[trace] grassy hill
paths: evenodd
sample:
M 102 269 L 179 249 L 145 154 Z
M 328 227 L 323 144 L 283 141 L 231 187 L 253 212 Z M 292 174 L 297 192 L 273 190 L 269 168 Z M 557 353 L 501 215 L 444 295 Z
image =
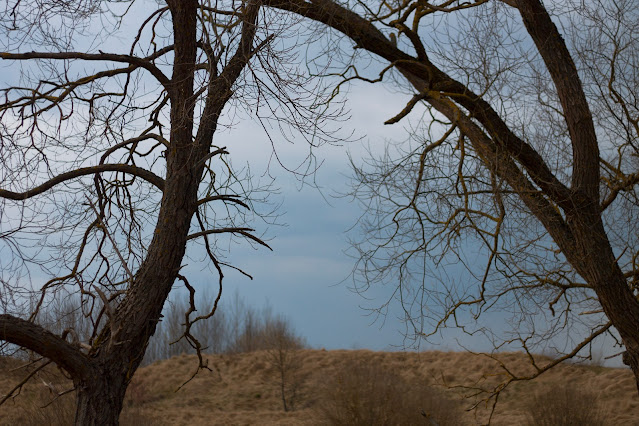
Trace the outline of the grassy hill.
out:
M 491 359 L 466 353 L 444 352 L 396 352 L 302 350 L 291 352 L 284 365 L 269 351 L 205 356 L 210 370 L 204 370 L 180 388 L 192 375 L 197 365 L 196 356 L 185 355 L 158 362 L 138 370 L 128 391 L 122 418 L 123 425 L 311 425 L 328 423 L 331 416 L 342 416 L 343 425 L 358 423 L 355 417 L 345 420 L 350 415 L 345 405 L 359 405 L 365 412 L 360 420 L 367 422 L 365 416 L 387 417 L 389 424 L 428 424 L 425 415 L 451 415 L 439 423 L 477 425 L 487 422 L 491 407 L 481 402 L 474 410 L 466 411 L 479 400 L 461 396 L 473 393 L 467 387 L 497 383 L 503 376 L 499 365 Z M 630 370 L 566 364 L 547 372 L 535 381 L 514 383 L 501 395 L 492 420 L 495 425 L 526 424 L 528 407 L 535 404 L 540 409 L 560 400 L 564 391 L 577 394 L 577 402 L 564 403 L 570 414 L 595 409 L 602 413 L 606 425 L 639 425 L 639 399 Z M 63 395 L 46 408 L 38 408 L 69 386 L 56 369 L 49 366 L 24 387 L 20 395 L 0 406 L 0 425 L 68 424 L 72 417 L 73 394 Z M 0 365 L 0 392 L 4 394 L 24 376 L 17 360 L 3 359 Z M 499 355 L 511 370 L 522 373 L 531 369 L 524 354 L 510 353 Z M 289 411 L 283 411 L 281 371 L 285 371 L 284 393 Z M 401 412 L 401 420 L 391 416 L 393 410 Z M 549 395 L 551 403 L 534 400 Z

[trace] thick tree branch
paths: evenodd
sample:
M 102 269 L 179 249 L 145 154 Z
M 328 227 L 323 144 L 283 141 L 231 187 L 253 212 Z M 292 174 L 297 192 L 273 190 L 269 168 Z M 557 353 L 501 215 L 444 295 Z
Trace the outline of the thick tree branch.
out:
M 599 201 L 599 150 L 592 117 L 576 67 L 561 35 L 542 4 L 537 0 L 517 0 L 516 3 L 528 32 L 533 40 L 552 78 L 560 100 L 572 144 L 574 162 L 572 177 L 572 186 L 574 190 L 582 191 L 593 200 Z
M 16 200 L 25 200 L 40 194 L 50 189 L 59 184 L 78 177 L 92 174 L 112 171 L 130 174 L 141 178 L 154 185 L 160 190 L 164 190 L 164 180 L 150 171 L 135 166 L 124 164 L 104 164 L 94 166 L 81 168 L 63 173 L 32 189 L 22 192 L 16 192 L 0 189 L 0 198 Z
M 254 0 L 249 3 L 243 16 L 242 32 L 239 46 L 227 65 L 219 76 L 213 77 L 215 73 L 211 74 L 204 110 L 201 117 L 201 123 L 196 136 L 196 144 L 208 150 L 217 126 L 217 121 L 225 104 L 232 95 L 232 87 L 242 71 L 254 54 L 261 46 L 253 50 L 253 41 L 255 37 L 257 27 L 256 22 L 261 3 L 259 0 Z
M 533 180 L 555 203 L 567 210 L 575 207 L 569 202 L 571 191 L 557 179 L 538 152 L 512 132 L 496 111 L 484 100 L 463 84 L 455 80 L 438 68 L 427 59 L 420 60 L 411 56 L 400 50 L 389 40 L 368 20 L 330 0 L 316 0 L 312 2 L 301 0 L 265 0 L 264 3 L 272 7 L 293 12 L 327 25 L 343 33 L 357 43 L 357 47 L 365 49 L 389 61 L 410 81 L 419 93 L 442 92 L 469 111 L 474 118 L 479 121 L 490 135 L 493 142 L 502 146 L 517 161 L 523 165 Z
M 62 338 L 55 335 L 37 324 L 6 314 L 0 314 L 0 339 L 24 347 L 52 360 L 59 366 L 64 369 L 76 380 L 81 380 L 90 377 L 93 369 L 90 360 L 77 348 L 73 346 Z
M 515 191 L 537 219 L 542 223 L 560 247 L 564 250 L 570 251 L 574 249 L 574 238 L 568 226 L 560 214 L 540 192 L 536 191 L 534 186 L 510 157 L 500 150 L 474 122 L 464 114 L 449 100 L 429 98 L 428 102 L 460 128 L 469 139 L 477 153 L 488 166 Z
M 172 50 L 172 46 L 167 46 L 157 52 L 153 55 L 146 58 L 142 58 L 130 55 L 115 54 L 107 53 L 97 53 L 97 54 L 78 52 L 36 52 L 16 53 L 0 52 L 0 59 L 15 60 L 46 59 L 69 60 L 73 59 L 91 61 L 106 61 L 126 63 L 145 69 L 151 73 L 167 90 L 170 86 L 170 81 L 159 68 L 158 68 L 150 61 Z

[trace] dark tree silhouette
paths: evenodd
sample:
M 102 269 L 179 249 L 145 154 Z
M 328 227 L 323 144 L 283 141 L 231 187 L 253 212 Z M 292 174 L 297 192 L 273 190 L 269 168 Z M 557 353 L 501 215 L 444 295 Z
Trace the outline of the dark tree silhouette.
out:
M 267 0 L 264 5 L 302 15 L 335 39 L 330 43 L 332 64 L 347 64 L 330 74 L 342 77 L 342 83 L 357 79 L 373 83 L 390 82 L 413 95 L 403 111 L 387 121 L 389 125 L 422 113 L 410 144 L 371 160 L 366 167 L 356 167 L 354 193 L 372 213 L 361 221 L 364 237 L 355 243 L 359 260 L 355 281 L 363 291 L 372 283 L 392 283 L 417 336 L 430 335 L 451 324 L 472 333 L 474 320 L 495 306 L 512 313 L 514 329 L 502 343 L 518 343 L 529 352 L 537 373 L 524 377 L 507 370 L 507 382 L 537 376 L 557 363 L 576 355 L 606 331 L 619 337 L 625 350 L 623 361 L 632 368 L 639 388 L 639 301 L 637 295 L 639 244 L 636 223 L 639 176 L 639 76 L 638 3 L 634 1 L 557 2 L 544 6 L 540 0 L 467 1 L 395 1 Z M 591 332 L 571 345 L 557 360 L 543 366 L 531 353 L 558 336 L 565 327 L 576 322 Z M 472 283 L 452 283 L 440 269 L 451 263 L 464 265 L 471 273 Z M 373 74 L 357 58 L 377 58 L 381 72 Z M 467 248 L 481 246 L 479 266 Z M 535 319 L 544 314 L 548 329 Z M 494 396 L 504 387 L 492 389 Z
M 76 425 L 117 424 L 127 386 L 142 360 L 150 337 L 154 334 L 164 303 L 177 279 L 190 290 L 183 337 L 200 355 L 201 343 L 191 334 L 191 325 L 214 314 L 222 289 L 223 268 L 234 268 L 223 261 L 215 241 L 223 234 L 267 246 L 247 224 L 252 200 L 268 195 L 268 188 L 257 188 L 231 168 L 226 147 L 216 146 L 214 136 L 224 109 L 245 107 L 247 112 L 307 131 L 316 143 L 323 137 L 317 125 L 323 119 L 313 112 L 313 120 L 307 119 L 318 93 L 290 64 L 289 45 L 276 50 L 272 40 L 293 25 L 290 19 L 271 20 L 259 1 L 215 3 L 186 0 L 144 3 L 142 11 L 137 3 L 99 1 L 37 2 L 19 0 L 6 3 L 0 14 L 3 44 L 0 58 L 9 66 L 2 91 L 0 140 L 1 294 L 0 336 L 6 350 L 19 346 L 57 364 L 72 378 L 77 396 Z M 212 311 L 196 312 L 195 291 L 181 271 L 188 242 L 200 241 L 220 281 Z M 87 342 L 74 329 L 67 329 L 59 336 L 47 330 L 37 316 L 42 307 L 66 296 L 80 297 L 80 312 L 92 325 Z

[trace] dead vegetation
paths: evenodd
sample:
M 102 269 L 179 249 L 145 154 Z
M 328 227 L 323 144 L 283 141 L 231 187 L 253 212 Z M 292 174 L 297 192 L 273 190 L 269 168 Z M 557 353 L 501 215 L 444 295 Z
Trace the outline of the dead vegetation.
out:
M 206 355 L 210 371 L 204 369 L 190 382 L 178 390 L 181 384 L 190 377 L 197 365 L 196 355 L 183 355 L 157 362 L 138 370 L 128 390 L 121 419 L 122 425 L 239 425 L 262 424 L 297 425 L 336 424 L 326 413 L 342 416 L 338 424 L 428 424 L 425 415 L 443 424 L 478 425 L 487 421 L 491 407 L 480 403 L 474 411 L 464 411 L 476 401 L 462 397 L 471 393 L 470 389 L 457 386 L 499 381 L 501 372 L 495 361 L 465 353 L 431 351 L 419 353 L 297 349 L 295 353 L 298 364 L 295 370 L 296 396 L 294 403 L 284 412 L 282 401 L 281 372 L 273 366 L 268 349 L 245 353 Z M 639 401 L 635 393 L 631 370 L 579 365 L 561 365 L 534 381 L 517 383 L 503 392 L 491 423 L 496 425 L 547 424 L 531 416 L 531 408 L 546 407 L 552 412 L 575 407 L 567 413 L 572 416 L 595 406 L 602 422 L 578 423 L 587 424 L 639 425 Z M 17 397 L 7 402 L 0 411 L 0 425 L 31 424 L 69 424 L 63 413 L 72 413 L 73 397 L 67 394 L 45 409 L 40 408 L 52 399 L 51 388 L 44 385 L 42 379 L 55 385 L 55 389 L 66 389 L 68 384 L 54 367 L 48 366 L 37 379 L 25 386 Z M 0 392 L 5 393 L 25 371 L 16 371 L 19 361 L 5 359 L 0 366 Z M 500 354 L 510 368 L 522 371 L 530 367 L 524 354 Z M 343 405 L 349 401 L 358 403 L 359 418 L 365 423 L 356 423 Z M 548 413 L 540 409 L 536 413 L 558 425 Z M 563 392 L 570 400 L 556 397 Z M 443 412 L 451 418 L 441 418 Z
M 52 364 L 43 365 L 38 362 L 30 362 L 4 357 L 0 357 L 0 393 L 5 395 L 9 389 L 15 386 L 16 382 L 30 373 L 34 373 L 34 380 L 29 381 L 0 408 L 0 425 L 43 426 L 66 426 L 74 423 L 75 411 L 75 395 L 73 391 L 71 382 Z M 136 398 L 135 389 L 130 389 L 129 396 L 120 417 L 120 425 L 125 426 L 149 426 L 156 424 L 151 416 L 145 415 L 142 411 L 142 401 Z M 145 390 L 142 398 L 147 398 L 148 394 Z
M 574 384 L 559 384 L 549 389 L 540 389 L 529 402 L 527 408 L 528 426 L 568 426 L 572 425 L 589 426 L 606 426 L 606 415 L 599 404 L 596 392 L 578 387 Z
M 316 409 L 318 422 L 336 426 L 342 425 L 367 426 L 430 424 L 441 426 L 454 426 L 462 423 L 462 410 L 460 402 L 452 400 L 441 391 L 424 383 L 423 379 L 405 379 L 399 372 L 377 364 L 361 364 L 353 360 L 335 371 L 322 388 Z

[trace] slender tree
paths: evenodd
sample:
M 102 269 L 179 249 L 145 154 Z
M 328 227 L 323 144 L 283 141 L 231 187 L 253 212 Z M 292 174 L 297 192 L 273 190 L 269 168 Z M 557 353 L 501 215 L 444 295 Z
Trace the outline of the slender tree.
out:
M 201 345 L 191 332 L 192 324 L 214 314 L 221 293 L 224 263 L 215 243 L 221 234 L 243 238 L 254 244 L 267 246 L 246 224 L 248 207 L 258 191 L 231 168 L 226 147 L 216 146 L 214 136 L 224 109 L 243 107 L 249 113 L 315 128 L 321 119 L 307 120 L 304 101 L 315 101 L 317 93 L 286 62 L 291 58 L 284 42 L 275 49 L 272 40 L 293 25 L 284 19 L 266 26 L 268 10 L 262 9 L 259 1 L 199 2 L 195 0 L 158 2 L 59 1 L 37 2 L 20 0 L 7 2 L 0 14 L 3 45 L 0 57 L 5 65 L 0 113 L 0 224 L 0 263 L 1 295 L 0 336 L 6 350 L 19 346 L 59 365 L 72 379 L 77 397 L 76 425 L 117 424 L 127 386 L 142 360 L 150 337 L 155 331 L 164 303 L 177 279 L 189 289 L 189 306 L 184 319 L 184 338 L 199 352 Z M 181 271 L 187 244 L 199 241 L 220 281 L 213 310 L 197 313 L 194 289 Z M 69 327 L 60 335 L 48 331 L 37 315 L 52 300 L 79 294 L 81 314 L 93 325 L 87 342 Z M 322 132 L 309 132 L 317 143 Z
M 624 348 L 623 361 L 632 368 L 639 388 L 639 303 L 637 292 L 639 248 L 636 222 L 639 176 L 639 73 L 639 4 L 635 1 L 545 2 L 539 0 L 411 1 L 266 0 L 268 6 L 302 15 L 331 35 L 331 65 L 347 64 L 330 75 L 342 77 L 340 84 L 357 79 L 372 83 L 389 82 L 413 95 L 404 109 L 385 124 L 395 124 L 410 115 L 415 128 L 410 142 L 373 159 L 364 167 L 356 167 L 354 193 L 372 213 L 361 221 L 364 238 L 354 243 L 359 261 L 355 277 L 362 290 L 377 282 L 397 285 L 393 295 L 398 298 L 417 336 L 428 336 L 451 324 L 469 332 L 486 331 L 475 325 L 484 312 L 498 308 L 511 313 L 513 328 L 497 345 L 518 344 L 528 351 L 536 373 L 523 375 L 506 369 L 507 383 L 537 376 L 559 362 L 577 355 L 603 333 L 612 333 Z M 571 337 L 558 360 L 545 364 L 532 353 L 544 344 L 568 336 L 561 331 L 574 324 Z M 442 272 L 447 263 L 466 266 L 471 282 L 456 283 L 453 271 Z M 379 66 L 366 69 L 362 57 L 377 58 Z M 348 55 L 344 62 L 337 61 L 339 49 Z M 489 392 L 495 397 L 504 386 L 504 382 Z M 503 325 L 488 324 L 497 334 Z M 574 332 L 590 331 L 579 340 Z

